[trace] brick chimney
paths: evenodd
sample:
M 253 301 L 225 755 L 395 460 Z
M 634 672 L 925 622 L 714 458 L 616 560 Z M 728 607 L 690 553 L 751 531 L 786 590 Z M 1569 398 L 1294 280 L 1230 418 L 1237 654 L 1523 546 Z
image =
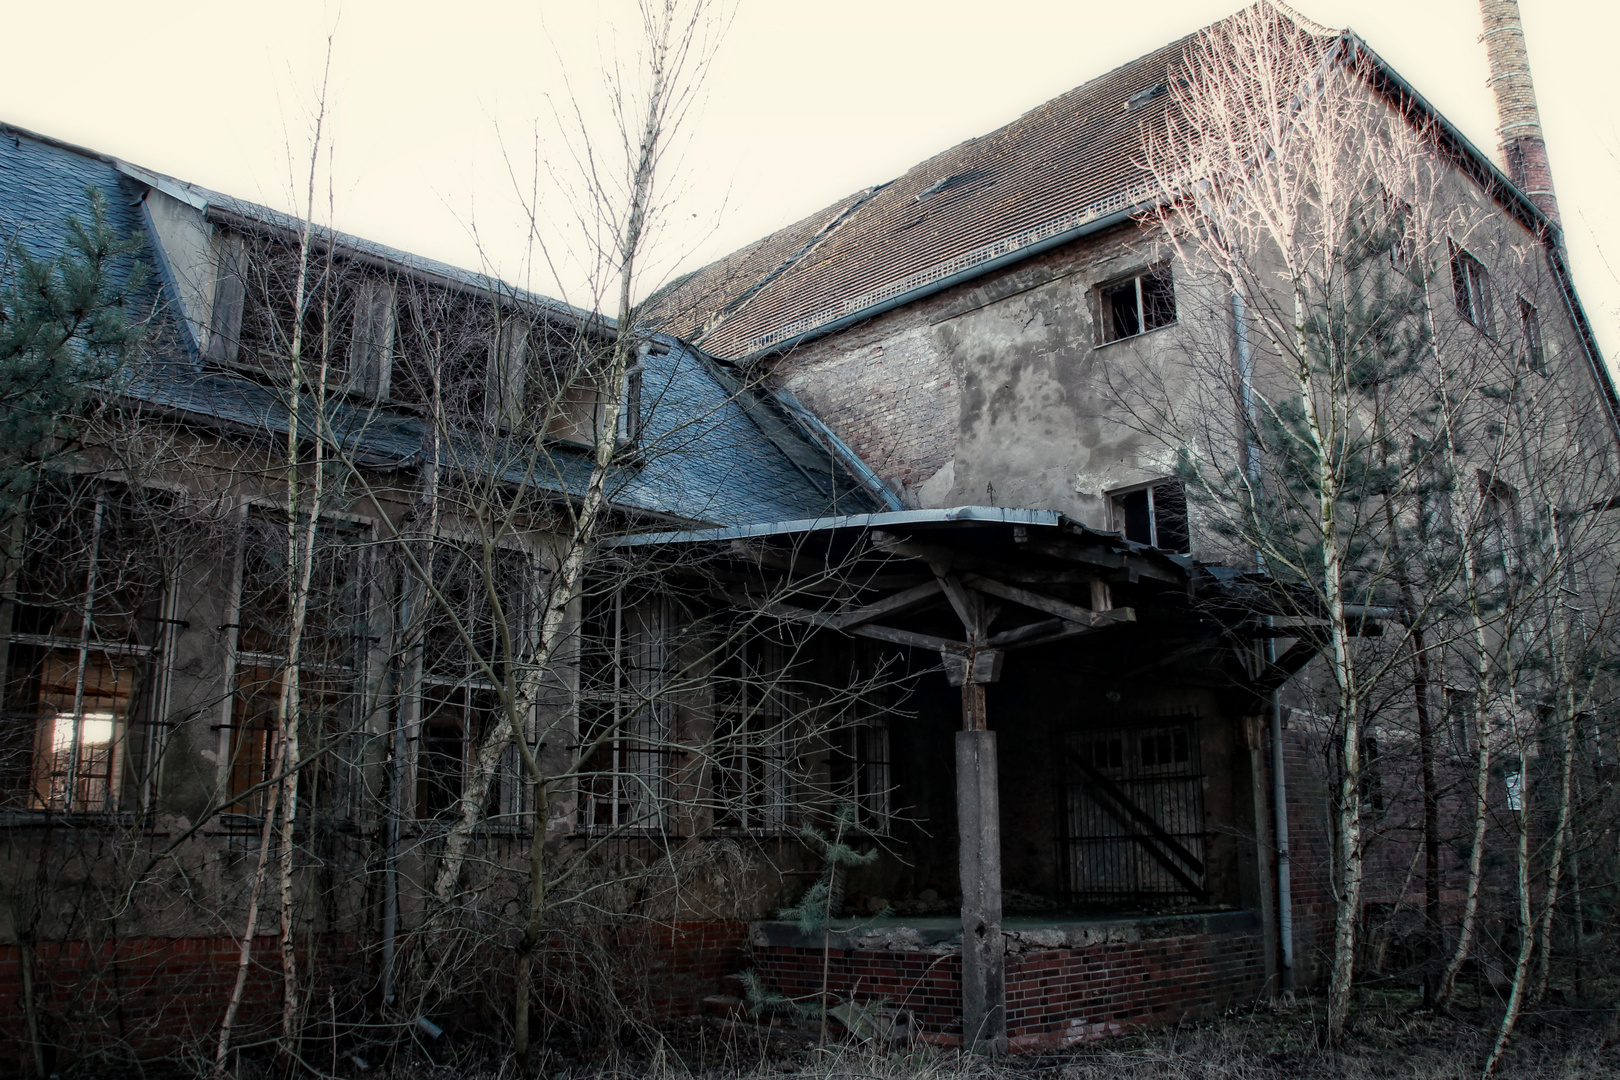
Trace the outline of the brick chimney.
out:
M 1490 71 L 1489 81 L 1497 102 L 1501 151 L 1509 177 L 1557 225 L 1560 220 L 1535 93 L 1531 77 L 1518 0 L 1480 0 Z

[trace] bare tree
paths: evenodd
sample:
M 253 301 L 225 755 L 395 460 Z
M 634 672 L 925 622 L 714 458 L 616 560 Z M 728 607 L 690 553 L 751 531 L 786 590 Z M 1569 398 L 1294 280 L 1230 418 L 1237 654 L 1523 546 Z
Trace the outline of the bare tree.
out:
M 1477 920 L 1491 762 L 1502 693 L 1525 693 L 1547 639 L 1560 572 L 1518 560 L 1520 536 L 1546 537 L 1544 522 L 1599 497 L 1603 488 L 1589 458 L 1609 458 L 1613 443 L 1572 359 L 1556 380 L 1544 375 L 1539 313 L 1560 301 L 1537 235 L 1507 218 L 1460 173 L 1435 130 L 1399 111 L 1377 92 L 1372 62 L 1349 36 L 1328 33 L 1270 5 L 1259 5 L 1207 32 L 1188 49 L 1166 130 L 1148 133 L 1145 162 L 1159 197 L 1151 220 L 1176 265 L 1176 301 L 1202 316 L 1184 322 L 1176 345 L 1117 372 L 1117 391 L 1139 425 L 1164 443 L 1208 529 L 1210 550 L 1271 574 L 1326 677 L 1322 701 L 1333 731 L 1333 890 L 1336 898 L 1327 1035 L 1343 1038 L 1356 967 L 1369 846 L 1377 837 L 1370 749 L 1379 733 L 1411 726 L 1414 674 L 1440 669 L 1448 685 L 1469 686 L 1477 731 L 1476 810 L 1462 933 L 1437 995 L 1447 997 Z M 1541 730 L 1518 727 L 1521 711 L 1508 710 L 1513 737 L 1534 742 Z M 1552 517 L 1518 508 L 1532 489 Z M 1438 813 L 1427 813 L 1428 844 L 1437 844 Z M 1516 295 L 1504 314 L 1493 294 Z M 1422 797 L 1438 806 L 1432 782 Z

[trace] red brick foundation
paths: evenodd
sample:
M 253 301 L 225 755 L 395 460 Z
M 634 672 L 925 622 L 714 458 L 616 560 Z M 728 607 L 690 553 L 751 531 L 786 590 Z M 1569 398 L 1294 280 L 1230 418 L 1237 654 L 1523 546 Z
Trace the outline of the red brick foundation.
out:
M 1006 972 L 1009 1043 L 1012 1050 L 1049 1048 L 1141 1027 L 1212 1015 L 1262 995 L 1265 979 L 1261 927 L 1255 912 L 1238 912 L 1009 926 Z M 835 933 L 829 967 L 828 988 L 837 996 L 869 1002 L 880 1000 L 911 1011 L 925 1040 L 946 1045 L 960 1043 L 960 935 L 928 919 L 922 928 L 888 926 Z M 823 955 L 819 944 L 803 938 L 788 924 L 754 924 L 752 966 L 767 988 L 790 998 L 811 999 L 821 990 Z

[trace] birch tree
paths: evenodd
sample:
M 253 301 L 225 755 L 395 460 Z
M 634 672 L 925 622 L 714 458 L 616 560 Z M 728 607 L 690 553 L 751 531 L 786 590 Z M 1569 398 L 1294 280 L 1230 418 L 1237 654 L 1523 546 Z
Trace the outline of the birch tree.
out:
M 1593 491 L 1593 473 L 1569 467 L 1594 410 L 1568 378 L 1543 392 L 1552 411 L 1532 417 L 1523 411 L 1535 361 L 1527 344 L 1538 298 L 1550 295 L 1540 238 L 1515 224 L 1502 231 L 1500 208 L 1457 175 L 1437 130 L 1395 108 L 1375 91 L 1375 72 L 1353 37 L 1327 31 L 1262 4 L 1203 34 L 1186 51 L 1165 128 L 1146 132 L 1144 164 L 1155 183 L 1158 209 L 1147 216 L 1177 269 L 1177 303 L 1198 315 L 1183 319 L 1177 345 L 1114 372 L 1116 390 L 1133 422 L 1162 441 L 1207 529 L 1209 552 L 1264 570 L 1279 586 L 1273 598 L 1319 659 L 1333 736 L 1332 881 L 1335 903 L 1327 1034 L 1332 1043 L 1343 1038 L 1355 979 L 1370 830 L 1368 745 L 1382 725 L 1410 723 L 1415 665 L 1465 671 L 1478 731 L 1477 800 L 1461 940 L 1437 992 L 1446 998 L 1477 920 L 1491 755 L 1501 738 L 1485 728 L 1502 712 L 1501 694 L 1525 685 L 1545 620 L 1530 622 L 1557 586 L 1512 560 L 1522 523 L 1509 510 L 1533 484 L 1558 488 L 1558 505 L 1574 505 Z M 1523 440 L 1537 429 L 1560 447 L 1561 461 L 1528 452 Z

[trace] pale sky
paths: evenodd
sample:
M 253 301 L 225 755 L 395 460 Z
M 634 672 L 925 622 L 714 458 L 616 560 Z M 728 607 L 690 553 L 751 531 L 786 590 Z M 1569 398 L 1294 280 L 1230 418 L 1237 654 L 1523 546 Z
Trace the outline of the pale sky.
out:
M 489 270 L 552 295 L 577 288 L 525 269 L 525 230 L 504 153 L 527 162 L 537 123 L 548 146 L 553 103 L 565 94 L 563 73 L 586 99 L 598 91 L 601 64 L 636 36 L 627 0 L 487 0 L 459 5 L 401 0 L 128 3 L 93 0 L 9 4 L 3 15 L 8 47 L 0 72 L 0 119 L 248 199 L 295 210 L 288 164 L 307 158 L 308 131 L 328 35 L 332 33 L 330 222 L 340 229 L 459 265 Z M 683 147 L 683 172 L 654 277 L 688 270 L 969 138 L 989 132 L 1037 104 L 1238 8 L 1237 0 L 1161 0 L 1152 4 L 1065 0 L 816 0 L 741 0 Z M 1620 346 L 1620 107 L 1611 81 L 1613 41 L 1620 39 L 1620 5 L 1579 0 L 1521 0 L 1532 65 L 1578 286 L 1611 361 Z M 1351 26 L 1487 153 L 1497 146 L 1477 0 L 1296 0 L 1301 13 L 1332 26 Z M 562 205 L 547 204 L 547 230 L 566 238 L 572 225 Z

